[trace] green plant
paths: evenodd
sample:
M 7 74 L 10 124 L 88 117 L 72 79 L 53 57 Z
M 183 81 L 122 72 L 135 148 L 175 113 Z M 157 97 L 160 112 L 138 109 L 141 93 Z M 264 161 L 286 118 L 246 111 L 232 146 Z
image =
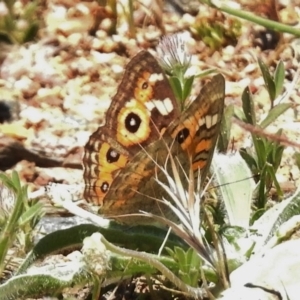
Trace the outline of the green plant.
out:
M 271 105 L 270 109 L 274 108 L 274 102 L 277 97 L 282 93 L 285 74 L 284 66 L 282 61 L 280 61 L 275 70 L 274 75 L 275 76 L 272 76 L 268 68 L 265 64 L 261 59 L 258 59 L 258 63 L 262 73 L 264 79 L 265 85 L 269 94 Z M 263 127 L 267 126 L 270 122 L 271 120 L 266 119 L 262 125 Z
M 190 248 L 186 251 L 180 247 L 175 247 L 174 250 L 167 248 L 167 250 L 169 254 L 174 260 L 178 265 L 179 270 L 178 273 L 182 281 L 189 285 L 193 287 L 197 287 L 198 283 L 201 278 L 201 270 L 202 260 L 194 249 Z
M 200 37 L 205 44 L 212 50 L 216 50 L 220 48 L 229 44 L 237 44 L 237 39 L 241 33 L 241 24 L 239 20 L 235 19 L 226 18 L 222 15 L 223 16 L 215 16 L 208 18 L 203 17 L 199 16 L 196 20 L 195 24 L 192 29 L 196 35 Z
M 259 25 L 261 25 L 269 29 L 285 33 L 289 33 L 298 37 L 300 36 L 300 30 L 292 26 L 291 26 L 265 18 L 257 16 L 250 12 L 245 11 L 241 9 L 238 9 L 232 8 L 221 2 L 219 3 L 213 2 L 210 0 L 202 0 L 200 1 L 211 7 L 228 14 L 236 17 L 241 18 Z
M 268 193 L 271 187 L 275 185 L 279 197 L 282 197 L 282 192 L 279 184 L 276 178 L 276 171 L 280 165 L 284 149 L 284 147 L 277 141 L 264 136 L 263 130 L 283 113 L 292 106 L 290 103 L 282 103 L 274 106 L 274 100 L 281 94 L 283 85 L 284 75 L 284 69 L 282 61 L 279 63 L 275 71 L 274 76 L 273 77 L 263 62 L 259 59 L 259 65 L 261 69 L 265 83 L 266 88 L 270 97 L 271 106 L 270 110 L 265 119 L 258 123 L 255 111 L 254 104 L 250 90 L 247 87 L 242 94 L 242 106 L 244 114 L 237 117 L 253 127 L 249 128 L 251 133 L 253 144 L 253 150 L 244 148 L 240 149 L 240 154 L 245 160 L 255 176 L 257 183 L 258 181 L 257 196 L 257 208 L 265 208 Z M 282 135 L 282 130 L 280 130 L 275 134 L 278 136 Z
M 33 230 L 39 219 L 42 215 L 42 205 L 39 203 L 29 202 L 27 195 L 27 186 L 22 187 L 18 176 L 16 172 L 13 172 L 11 177 L 7 176 L 4 174 L 0 174 L 0 179 L 3 185 L 1 188 L 1 209 L 0 213 L 1 217 L 0 248 L 0 274 L 2 275 L 3 272 L 9 259 L 8 254 L 9 249 L 13 247 L 18 248 L 16 252 L 21 253 L 25 253 L 33 246 Z
M 129 0 L 128 3 L 128 7 L 124 6 L 121 2 L 120 4 L 128 25 L 128 29 L 129 37 L 134 39 L 135 37 L 136 39 L 136 28 L 134 22 L 134 0 Z M 112 11 L 114 12 L 115 17 L 114 24 L 114 28 L 116 28 L 117 20 L 119 16 L 118 15 L 116 4 L 117 3 L 115 0 L 111 0 L 108 2 L 110 6 L 113 4 L 112 9 L 113 7 Z
M 179 35 L 175 35 L 173 39 L 167 36 L 162 38 L 161 42 L 157 48 L 158 52 L 160 53 L 160 57 L 159 61 L 161 66 L 169 77 L 169 81 L 173 91 L 182 111 L 185 109 L 187 97 L 190 95 L 195 77 L 194 75 L 190 76 L 185 76 L 185 74 L 188 69 L 190 65 L 191 60 L 191 56 L 187 54 L 186 50 L 183 46 L 182 47 L 183 43 Z M 171 52 L 170 49 L 176 49 L 176 51 Z
M 3 8 L 2 6 L 3 11 L 0 20 L 0 40 L 15 44 L 22 44 L 33 40 L 37 35 L 38 30 L 40 25 L 40 21 L 38 19 L 37 9 L 38 9 L 38 0 L 26 2 L 22 8 L 17 10 L 15 6 L 15 0 L 6 0 L 2 2 Z

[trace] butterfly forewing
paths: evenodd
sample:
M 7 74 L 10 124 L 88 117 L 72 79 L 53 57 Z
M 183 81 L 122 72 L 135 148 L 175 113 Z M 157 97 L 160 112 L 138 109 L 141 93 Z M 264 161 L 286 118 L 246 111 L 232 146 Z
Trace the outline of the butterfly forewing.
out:
M 172 120 L 179 116 L 178 106 L 169 83 L 163 71 L 153 56 L 148 51 L 142 51 L 131 60 L 127 66 L 121 83 L 118 89 L 117 94 L 113 97 L 111 105 L 106 116 L 106 126 L 111 130 L 111 134 L 116 140 L 119 143 L 134 154 L 140 151 L 140 146 L 144 147 L 150 144 L 155 140 L 160 137 L 161 131 L 169 125 Z
M 168 81 L 159 65 L 152 55 L 146 51 L 142 51 L 133 58 L 126 67 L 124 76 L 119 86 L 116 94 L 112 99 L 110 107 L 107 112 L 105 125 L 98 128 L 98 130 L 92 134 L 85 148 L 85 153 L 83 158 L 85 187 L 84 196 L 86 200 L 101 206 L 104 204 L 106 195 L 119 173 L 132 158 L 141 150 L 141 146 L 145 147 L 160 138 L 161 134 L 173 119 L 177 118 L 179 114 L 178 108 L 171 88 Z

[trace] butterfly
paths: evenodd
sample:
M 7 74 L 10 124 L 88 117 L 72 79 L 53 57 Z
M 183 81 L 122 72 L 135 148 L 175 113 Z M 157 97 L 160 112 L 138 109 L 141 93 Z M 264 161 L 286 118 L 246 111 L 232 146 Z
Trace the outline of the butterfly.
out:
M 107 112 L 105 125 L 99 127 L 91 136 L 85 147 L 85 151 L 83 159 L 85 188 L 84 199 L 100 207 L 99 213 L 105 217 L 112 218 L 123 223 L 144 223 L 142 217 L 135 220 L 129 215 L 143 211 L 172 218 L 168 207 L 156 200 L 167 196 L 165 192 L 156 180 L 165 180 L 159 166 L 166 166 L 170 154 L 177 159 L 183 169 L 187 172 L 191 163 L 196 178 L 200 173 L 202 183 L 208 172 L 219 132 L 224 107 L 225 87 L 225 82 L 222 75 L 216 75 L 202 89 L 195 101 L 185 110 L 181 112 L 169 82 L 161 67 L 153 56 L 148 51 L 140 51 L 127 65 L 121 82 Z

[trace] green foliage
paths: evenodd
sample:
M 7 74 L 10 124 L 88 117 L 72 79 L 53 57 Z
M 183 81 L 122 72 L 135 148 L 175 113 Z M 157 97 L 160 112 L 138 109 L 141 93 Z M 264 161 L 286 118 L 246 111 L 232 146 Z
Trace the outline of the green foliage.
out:
M 222 119 L 220 128 L 221 128 L 219 135 L 217 147 L 218 151 L 223 152 L 221 153 L 226 153 L 230 140 L 230 136 L 232 123 L 232 119 L 234 112 L 234 107 L 233 105 L 229 105 L 224 108 L 224 113 Z
M 282 92 L 285 72 L 283 63 L 281 60 L 277 66 L 273 77 L 271 74 L 268 68 L 261 59 L 258 59 L 259 66 L 261 70 L 267 90 L 268 91 L 271 103 L 271 108 L 275 107 L 274 106 L 274 101 Z
M 167 248 L 167 252 L 168 251 L 170 256 L 177 262 L 179 270 L 179 276 L 182 280 L 182 281 L 191 286 L 196 287 L 197 287 L 198 283 L 201 279 L 201 274 L 200 269 L 202 264 L 202 260 L 198 254 L 194 249 L 190 248 L 186 251 L 183 249 L 179 247 L 175 247 L 174 250 Z
M 4 3 L 6 5 L 7 11 L 5 15 L 0 17 L 0 40 L 8 42 L 14 44 L 20 44 L 25 43 L 34 39 L 37 35 L 40 24 L 38 17 L 37 11 L 39 2 L 37 0 L 33 1 L 28 1 L 22 8 L 17 10 L 15 6 L 15 0 L 5 0 Z
M 184 290 L 192 295 L 198 295 L 196 292 L 201 290 L 193 287 L 197 287 L 202 278 L 202 271 L 207 281 L 218 283 L 216 273 L 208 269 L 194 249 L 183 249 L 180 245 L 167 249 L 170 257 L 154 255 L 144 252 L 135 251 L 117 247 L 102 238 L 94 245 L 96 251 L 102 248 L 99 253 L 95 252 L 95 258 L 106 254 L 106 261 L 102 261 L 107 267 L 97 276 L 91 272 L 84 259 L 79 257 L 61 264 L 59 268 L 53 268 L 52 264 L 35 267 L 35 273 L 26 272 L 34 262 L 43 258 L 51 253 L 61 250 L 70 249 L 81 244 L 84 238 L 95 232 L 103 232 L 106 237 L 117 236 L 127 233 L 129 235 L 123 240 L 135 239 L 135 228 L 131 228 L 130 232 L 120 225 L 112 223 L 111 228 L 102 228 L 92 225 L 81 225 L 71 228 L 54 232 L 42 238 L 29 254 L 18 272 L 7 281 L 0 285 L 0 300 L 17 297 L 37 297 L 43 295 L 57 295 L 64 289 L 75 285 L 79 288 L 87 284 L 94 285 L 93 291 L 94 295 L 93 299 L 97 299 L 100 288 L 103 284 L 117 282 L 121 279 L 138 273 L 155 274 L 157 269 L 167 276 L 170 281 L 177 281 L 175 273 L 189 288 Z M 231 253 L 227 259 L 228 269 L 232 271 L 251 258 L 252 250 L 255 245 L 255 253 L 264 250 L 266 243 L 280 243 L 292 230 L 291 226 L 285 234 L 279 226 L 284 222 L 299 213 L 299 191 L 293 196 L 272 209 L 268 215 L 249 230 L 241 227 L 225 227 L 219 233 L 227 240 L 224 244 L 226 253 Z M 256 236 L 257 244 L 253 243 L 252 236 Z M 299 221 L 294 225 L 299 227 Z M 288 228 L 284 225 L 283 229 Z
M 271 30 L 285 33 L 289 33 L 298 37 L 300 36 L 300 30 L 297 28 L 284 24 L 265 18 L 258 16 L 257 16 L 251 12 L 241 9 L 237 9 L 230 7 L 223 3 L 222 2 L 218 3 L 214 2 L 213 4 L 211 0 L 201 0 L 201 2 L 206 4 L 213 8 L 230 15 L 246 20 L 265 27 Z
M 219 49 L 223 46 L 230 44 L 236 44 L 237 40 L 241 33 L 241 25 L 240 21 L 236 19 L 224 18 L 217 19 L 216 17 L 212 18 L 208 18 L 198 17 L 193 29 L 196 35 L 200 37 L 202 40 L 210 49 L 215 50 Z
M 181 108 L 183 111 L 185 101 L 190 94 L 191 92 L 193 82 L 195 77 L 193 76 L 189 77 L 184 79 L 185 78 L 180 79 L 180 78 L 175 76 L 171 76 L 169 79 L 170 84 L 174 92 L 176 99 L 179 99 L 179 101 L 181 104 Z
M 11 177 L 7 176 L 4 174 L 0 174 L 0 179 L 5 187 L 10 191 L 10 195 L 6 196 L 2 194 L 1 203 L 2 201 L 1 220 L 0 245 L 0 273 L 1 275 L 6 265 L 5 261 L 8 259 L 7 254 L 9 249 L 15 246 L 21 247 L 20 251 L 27 252 L 32 247 L 33 239 L 33 229 L 42 215 L 42 205 L 39 203 L 29 202 L 27 195 L 27 186 L 22 187 L 17 173 L 13 172 Z M 3 186 L 1 190 L 5 190 Z
M 298 168 L 300 169 L 300 153 L 299 152 L 295 152 L 293 156 L 293 157 Z
M 253 230 L 257 231 L 260 237 L 255 246 L 255 253 L 258 253 L 262 248 L 266 247 L 267 249 L 281 242 L 290 238 L 291 234 L 296 232 L 299 227 L 300 203 L 300 190 L 299 188 L 294 194 L 283 201 L 277 204 L 264 213 L 258 220 L 256 220 L 252 227 Z
M 258 124 L 253 100 L 249 88 L 245 89 L 242 95 L 242 105 L 244 116 L 239 118 L 257 129 L 255 132 L 250 130 L 254 149 L 240 149 L 240 153 L 247 163 L 253 174 L 257 176 L 256 178 L 258 183 L 257 194 L 257 208 L 265 208 L 267 200 L 267 195 L 271 187 L 274 185 L 277 191 L 278 196 L 282 198 L 282 192 L 279 184 L 276 178 L 276 172 L 280 165 L 284 149 L 284 147 L 278 141 L 267 138 L 263 136 L 262 131 L 264 129 L 275 120 L 291 106 L 292 104 L 284 103 L 274 106 L 274 100 L 279 96 L 282 91 L 284 78 L 284 71 L 282 62 L 279 63 L 273 77 L 263 62 L 259 60 L 259 65 L 261 69 L 267 90 L 270 96 L 271 108 L 266 117 Z M 275 134 L 280 137 L 282 133 L 281 129 Z

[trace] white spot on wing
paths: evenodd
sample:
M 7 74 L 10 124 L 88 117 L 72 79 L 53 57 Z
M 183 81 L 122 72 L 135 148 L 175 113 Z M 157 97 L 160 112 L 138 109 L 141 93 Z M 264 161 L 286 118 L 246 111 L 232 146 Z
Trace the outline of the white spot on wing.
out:
M 219 116 L 220 115 L 217 114 L 213 115 L 212 120 L 212 124 L 215 125 L 217 124 Z
M 206 126 L 209 130 L 210 129 L 212 125 L 212 116 L 211 115 L 207 115 L 206 117 L 205 115 L 205 120 Z
M 209 129 L 213 126 L 216 125 L 216 124 L 218 120 L 218 114 L 214 114 L 216 115 L 207 115 L 205 118 L 206 127 Z
M 162 73 L 153 73 L 155 74 L 151 74 L 149 78 L 149 82 L 151 83 L 152 82 L 156 83 L 155 82 L 163 80 L 164 78 Z
M 148 102 L 145 103 L 146 106 L 149 111 L 151 111 L 155 108 L 158 110 L 161 115 L 167 115 L 171 112 L 172 112 L 174 108 L 172 102 L 170 98 L 167 98 L 163 100 L 152 100 Z
M 204 123 L 205 125 L 205 118 L 200 118 L 198 121 L 198 124 L 200 128 Z

